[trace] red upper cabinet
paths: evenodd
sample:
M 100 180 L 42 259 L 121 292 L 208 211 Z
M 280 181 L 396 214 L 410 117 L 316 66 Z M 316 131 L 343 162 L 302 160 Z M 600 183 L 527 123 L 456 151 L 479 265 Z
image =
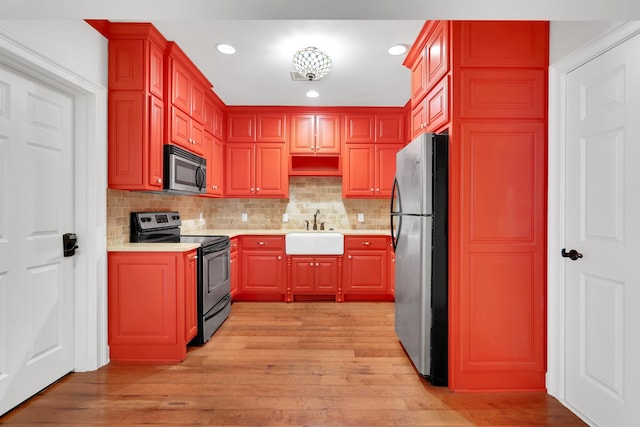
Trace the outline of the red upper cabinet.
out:
M 298 155 L 335 154 L 340 154 L 340 132 L 341 114 L 290 114 L 290 153 Z
M 162 148 L 165 135 L 164 121 L 165 107 L 163 92 L 163 71 L 164 51 L 167 42 L 151 24 L 111 23 L 109 29 L 109 70 L 108 131 L 109 144 L 108 157 L 108 174 L 109 188 L 129 190 L 161 190 L 163 185 Z
M 203 122 L 205 131 L 209 132 L 219 139 L 224 140 L 223 108 L 223 104 L 211 90 L 205 94 L 204 105 L 204 117 Z
M 223 178 L 224 146 L 222 141 L 208 132 L 204 132 L 205 152 L 205 156 L 207 163 L 207 171 L 206 175 L 207 181 L 207 191 L 206 195 L 210 197 L 221 197 L 223 194 Z
M 375 115 L 375 143 L 405 143 L 405 113 L 382 113 Z
M 346 114 L 344 118 L 344 143 L 369 143 L 374 142 L 374 119 L 373 115 L 367 114 Z
M 421 101 L 424 97 L 426 93 L 426 78 L 424 70 L 425 68 L 425 62 L 424 55 L 420 54 L 415 60 L 415 63 L 412 64 L 411 71 L 411 104 L 414 109 Z
M 548 62 L 548 32 L 547 23 L 538 21 L 461 21 L 456 23 L 457 33 L 459 40 L 460 67 L 516 67 L 520 68 L 531 67 L 544 67 Z
M 206 99 L 209 95 L 211 85 L 179 47 L 173 42 L 169 42 L 167 50 L 166 61 L 167 93 L 171 94 L 171 106 L 166 110 L 167 143 L 176 144 L 202 157 L 205 153 L 204 131 L 207 126 L 206 119 Z
M 243 113 L 229 112 L 227 115 L 227 143 L 234 143 L 238 142 L 242 143 L 249 142 L 256 142 L 256 130 L 255 132 L 256 115 L 251 113 Z
M 424 67 L 425 83 L 426 93 L 449 72 L 449 21 L 438 21 L 427 40 L 424 52 L 425 63 Z
M 260 112 L 256 113 L 234 112 L 227 112 L 227 127 L 228 133 L 227 138 L 227 142 L 231 143 L 242 142 L 263 142 L 286 143 L 286 114 L 277 112 Z
M 260 113 L 256 115 L 256 142 L 267 142 L 284 143 L 286 142 L 287 128 L 286 115 L 282 113 L 273 112 L 275 113 Z
M 449 122 L 450 117 L 449 112 L 449 77 L 445 77 L 436 85 L 430 90 L 421 103 L 412 110 L 412 136 L 413 138 L 425 132 L 440 132 Z
M 288 197 L 288 181 L 286 155 L 286 144 L 274 143 L 235 143 L 226 145 L 226 158 L 225 195 L 229 197 L 263 197 L 284 198 Z
M 345 144 L 345 170 L 343 176 L 343 198 L 390 198 L 395 172 L 396 154 L 405 144 Z

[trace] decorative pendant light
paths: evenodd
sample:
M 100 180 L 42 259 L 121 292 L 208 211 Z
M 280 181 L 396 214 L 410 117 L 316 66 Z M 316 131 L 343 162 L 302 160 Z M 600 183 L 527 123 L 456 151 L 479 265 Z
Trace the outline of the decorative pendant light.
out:
M 314 47 L 307 47 L 307 48 L 299 50 L 293 55 L 293 62 L 297 72 L 308 80 L 311 81 L 320 79 L 327 75 L 331 69 L 332 63 L 330 57 L 324 52 Z

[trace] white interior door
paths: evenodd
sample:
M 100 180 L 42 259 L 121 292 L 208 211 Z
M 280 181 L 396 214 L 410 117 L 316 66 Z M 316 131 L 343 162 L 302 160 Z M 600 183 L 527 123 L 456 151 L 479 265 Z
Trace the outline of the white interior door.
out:
M 565 242 L 567 250 L 574 249 L 584 256 L 575 260 L 566 257 L 566 317 L 565 346 L 566 401 L 597 426 L 640 426 L 640 153 L 640 36 L 635 36 L 567 74 L 566 97 L 567 101 Z
M 74 257 L 64 258 L 62 248 L 62 234 L 74 231 L 73 98 L 42 84 L 24 77 L 0 64 L 0 415 L 4 413 L 73 369 Z

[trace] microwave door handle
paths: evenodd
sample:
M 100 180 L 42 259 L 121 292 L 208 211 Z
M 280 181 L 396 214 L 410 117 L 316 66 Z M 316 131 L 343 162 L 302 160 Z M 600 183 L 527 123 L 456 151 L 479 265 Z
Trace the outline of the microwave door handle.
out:
M 196 167 L 195 176 L 196 186 L 197 186 L 199 191 L 200 191 L 205 187 L 206 183 L 206 177 L 205 172 L 201 166 Z

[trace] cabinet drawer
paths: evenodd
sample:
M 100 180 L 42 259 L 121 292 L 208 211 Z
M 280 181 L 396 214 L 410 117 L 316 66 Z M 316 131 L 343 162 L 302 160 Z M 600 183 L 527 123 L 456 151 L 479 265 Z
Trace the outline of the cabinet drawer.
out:
M 241 246 L 243 250 L 247 249 L 284 250 L 284 236 L 241 236 Z
M 349 250 L 377 249 L 381 249 L 385 250 L 388 248 L 387 241 L 388 238 L 385 236 L 377 236 L 364 235 L 360 236 L 345 236 L 344 244 L 345 246 L 345 252 Z

